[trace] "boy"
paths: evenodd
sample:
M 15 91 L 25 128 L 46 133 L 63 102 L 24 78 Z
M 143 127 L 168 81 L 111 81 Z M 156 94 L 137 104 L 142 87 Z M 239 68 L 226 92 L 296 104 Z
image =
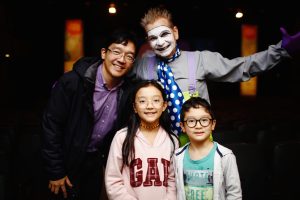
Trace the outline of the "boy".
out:
M 211 140 L 210 135 L 215 128 L 216 122 L 212 111 L 210 105 L 206 100 L 199 97 L 192 97 L 184 103 L 181 110 L 181 120 L 180 124 L 184 134 L 187 134 L 190 142 L 175 151 L 174 161 L 177 192 L 177 200 L 203 199 L 210 200 L 216 199 L 221 200 L 229 199 L 233 200 L 242 199 L 242 193 L 238 169 L 235 156 L 231 150 Z

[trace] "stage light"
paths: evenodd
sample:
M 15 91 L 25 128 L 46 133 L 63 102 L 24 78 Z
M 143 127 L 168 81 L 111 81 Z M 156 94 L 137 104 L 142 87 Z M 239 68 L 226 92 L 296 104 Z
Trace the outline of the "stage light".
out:
M 243 16 L 243 12 L 240 10 L 238 10 L 235 15 L 236 18 L 242 18 Z
M 110 14 L 115 14 L 117 11 L 114 3 L 112 3 L 109 5 L 109 9 L 108 10 Z

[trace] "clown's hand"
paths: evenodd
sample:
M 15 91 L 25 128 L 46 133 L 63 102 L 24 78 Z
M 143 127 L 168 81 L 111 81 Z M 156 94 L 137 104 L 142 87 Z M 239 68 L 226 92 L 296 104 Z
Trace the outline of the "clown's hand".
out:
M 287 52 L 292 56 L 300 53 L 300 32 L 299 32 L 292 36 L 289 35 L 286 30 L 282 27 L 281 26 L 280 30 L 282 34 L 282 42 L 281 47 L 285 49 L 286 49 Z

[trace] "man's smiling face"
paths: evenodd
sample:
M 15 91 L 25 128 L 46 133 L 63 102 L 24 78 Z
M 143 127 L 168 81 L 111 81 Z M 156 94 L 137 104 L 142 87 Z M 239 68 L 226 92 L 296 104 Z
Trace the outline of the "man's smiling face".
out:
M 172 56 L 176 51 L 176 41 L 178 38 L 178 31 L 176 25 L 172 28 L 169 27 L 169 25 L 168 20 L 164 19 L 165 18 L 160 18 L 153 23 L 146 26 L 147 36 L 148 41 L 155 54 L 161 57 L 168 58 L 172 57 Z

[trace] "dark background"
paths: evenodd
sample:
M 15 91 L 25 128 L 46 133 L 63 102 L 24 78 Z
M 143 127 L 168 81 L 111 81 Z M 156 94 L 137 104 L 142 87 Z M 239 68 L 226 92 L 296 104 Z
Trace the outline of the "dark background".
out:
M 0 47 L 1 77 L 0 88 L 2 92 L 1 105 L 5 107 L 31 107 L 47 97 L 52 84 L 63 72 L 63 61 L 64 27 L 65 19 L 79 18 L 83 20 L 84 26 L 84 51 L 86 56 L 99 55 L 102 40 L 114 27 L 126 26 L 134 30 L 140 39 L 141 44 L 144 40 L 144 33 L 139 24 L 140 19 L 148 7 L 159 5 L 165 6 L 173 12 L 175 22 L 179 28 L 180 34 L 180 41 L 185 41 L 189 43 L 191 49 L 218 51 L 225 57 L 232 58 L 240 56 L 241 24 L 254 24 L 258 26 L 258 50 L 265 50 L 268 45 L 277 43 L 281 39 L 280 26 L 285 27 L 291 35 L 300 30 L 300 16 L 295 1 L 289 0 L 272 4 L 268 1 L 248 0 L 196 1 L 198 0 L 176 1 L 167 0 L 137 1 L 130 0 L 124 1 L 115 1 L 118 11 L 116 16 L 109 15 L 107 11 L 108 5 L 113 1 L 87 0 L 69 0 L 19 1 L 15 0 L 5 1 L 0 3 Z M 258 96 L 283 95 L 295 95 L 296 91 L 298 68 L 298 58 L 293 61 L 281 64 L 269 73 L 266 73 L 259 77 Z M 239 96 L 238 84 L 229 84 L 231 89 L 222 89 L 228 85 L 223 83 L 210 85 L 211 96 Z M 238 20 L 234 18 L 234 12 L 239 8 L 244 10 L 245 18 Z M 4 57 L 5 52 L 12 54 L 9 59 Z
M 220 52 L 224 57 L 233 58 L 241 55 L 241 24 L 252 24 L 258 26 L 258 51 L 264 50 L 271 44 L 275 44 L 281 40 L 280 27 L 285 27 L 291 36 L 300 30 L 300 14 L 296 1 L 292 0 L 278 1 L 250 0 L 214 0 L 210 1 L 192 0 L 179 1 L 167 0 L 136 1 L 130 0 L 114 0 L 118 13 L 114 16 L 109 15 L 107 11 L 109 4 L 114 1 L 100 0 L 46 0 L 40 1 L 0 0 L 0 132 L 0 199 L 42 199 L 48 183 L 43 179 L 40 156 L 40 122 L 42 113 L 49 96 L 52 84 L 63 74 L 64 56 L 64 27 L 66 19 L 82 19 L 84 24 L 84 50 L 85 56 L 98 56 L 104 37 L 115 28 L 121 26 L 126 26 L 133 30 L 137 33 L 141 45 L 144 41 L 145 35 L 139 24 L 140 19 L 149 7 L 160 5 L 165 6 L 172 11 L 175 23 L 179 29 L 180 37 L 179 42 L 188 42 L 190 50 L 208 50 Z M 293 59 L 284 61 L 271 70 L 258 76 L 258 92 L 256 97 L 240 97 L 239 92 L 239 83 L 208 83 L 211 102 L 217 116 L 217 129 L 214 135 L 215 140 L 222 144 L 226 144 L 235 151 L 240 169 L 244 195 L 244 199 L 289 199 L 288 194 L 299 191 L 294 188 L 298 185 L 299 175 L 291 168 L 287 168 L 291 162 L 295 168 L 298 160 L 294 156 L 300 153 L 299 148 L 283 155 L 287 159 L 281 168 L 286 179 L 276 178 L 278 165 L 273 165 L 277 158 L 274 154 L 277 145 L 283 142 L 299 142 L 299 134 L 298 125 L 300 121 L 300 92 L 299 88 L 300 56 L 296 55 Z M 242 143 L 251 144 L 251 151 L 230 146 L 230 144 Z M 239 20 L 234 18 L 234 14 L 237 9 L 242 9 L 244 13 L 244 18 Z M 263 148 L 263 152 L 258 151 L 256 144 Z M 10 54 L 10 58 L 5 57 L 6 52 Z M 265 159 L 261 160 L 261 155 L 266 155 Z M 295 143 L 288 146 L 296 147 Z

